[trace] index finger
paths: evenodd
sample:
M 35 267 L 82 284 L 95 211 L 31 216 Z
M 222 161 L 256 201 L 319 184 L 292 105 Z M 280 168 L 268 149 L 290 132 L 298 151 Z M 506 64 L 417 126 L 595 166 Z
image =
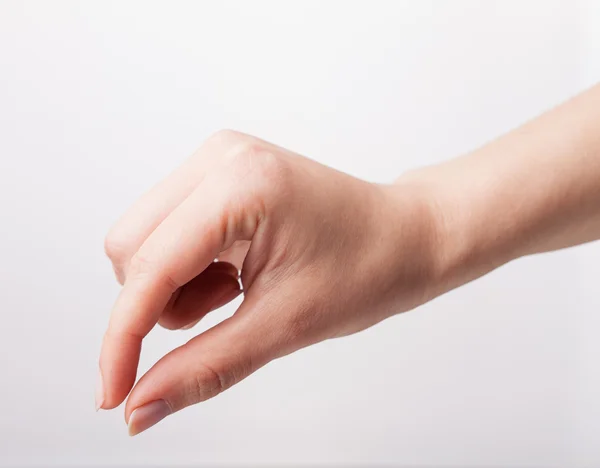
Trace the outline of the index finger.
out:
M 100 359 L 101 384 L 97 396 L 97 407 L 106 409 L 118 406 L 125 398 L 135 382 L 142 340 L 155 325 L 173 293 L 180 287 L 202 272 L 226 246 L 225 228 L 228 223 L 224 213 L 223 187 L 214 187 L 214 182 L 201 185 L 155 229 L 132 258 L 127 279 L 114 306 L 103 342 Z

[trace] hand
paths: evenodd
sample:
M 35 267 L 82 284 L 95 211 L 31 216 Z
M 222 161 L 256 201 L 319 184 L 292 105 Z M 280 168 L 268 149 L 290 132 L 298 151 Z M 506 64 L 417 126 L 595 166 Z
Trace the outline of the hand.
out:
M 417 184 L 386 186 L 364 182 L 256 138 L 227 130 L 210 138 L 186 163 L 137 202 L 112 229 L 106 240 L 106 251 L 123 286 L 113 310 L 103 342 L 100 361 L 101 376 L 96 405 L 106 409 L 117 407 L 130 393 L 124 413 L 131 435 L 141 432 L 173 412 L 212 397 L 235 384 L 270 361 L 319 341 L 358 332 L 396 313 L 413 308 L 439 293 L 437 278 L 437 223 L 427 195 Z M 142 340 L 157 322 L 169 329 L 191 327 L 203 316 L 239 295 L 238 269 L 245 297 L 236 314 L 166 355 L 134 385 Z

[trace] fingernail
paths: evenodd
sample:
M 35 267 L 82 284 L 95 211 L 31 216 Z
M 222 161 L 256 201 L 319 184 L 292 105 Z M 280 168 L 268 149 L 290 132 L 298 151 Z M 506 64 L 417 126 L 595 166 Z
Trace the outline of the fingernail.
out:
M 198 319 L 182 327 L 181 326 L 181 330 L 188 330 L 194 327 L 200 320 L 201 319 Z
M 96 384 L 95 397 L 95 407 L 96 411 L 97 411 L 102 408 L 102 407 L 104 403 L 104 391 L 102 375 L 100 369 L 98 372 L 98 379 Z
M 148 429 L 156 424 L 167 416 L 171 414 L 171 410 L 166 401 L 161 399 L 146 404 L 136 409 L 131 413 L 128 425 L 128 431 L 130 436 L 134 436 Z

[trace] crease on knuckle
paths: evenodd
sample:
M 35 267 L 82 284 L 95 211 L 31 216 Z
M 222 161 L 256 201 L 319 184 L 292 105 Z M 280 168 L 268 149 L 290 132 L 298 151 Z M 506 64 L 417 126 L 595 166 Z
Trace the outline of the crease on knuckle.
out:
M 144 335 L 130 330 L 124 327 L 110 327 L 106 332 L 106 337 L 115 341 L 132 343 L 136 344 L 142 341 L 144 337 Z
M 191 391 L 193 400 L 197 402 L 201 402 L 214 397 L 222 392 L 232 385 L 227 382 L 227 380 L 223 374 L 224 373 L 219 372 L 212 366 L 202 362 L 201 367 L 201 371 L 196 374 L 193 380 Z
M 131 279 L 135 280 L 151 278 L 153 284 L 161 284 L 166 286 L 172 292 L 174 292 L 181 286 L 168 271 L 158 265 L 156 261 L 142 253 L 138 252 L 131 258 L 128 270 L 127 280 Z
M 308 301 L 296 310 L 296 312 L 288 319 L 285 327 L 287 339 L 290 343 L 302 342 L 307 339 L 307 337 L 315 326 L 317 314 L 314 305 Z
M 235 385 L 252 372 L 252 364 L 249 358 L 238 354 L 227 359 L 228 365 L 224 362 L 219 362 L 210 364 L 205 361 L 199 362 L 199 369 L 189 383 L 187 399 L 194 403 L 201 402 L 214 397 Z

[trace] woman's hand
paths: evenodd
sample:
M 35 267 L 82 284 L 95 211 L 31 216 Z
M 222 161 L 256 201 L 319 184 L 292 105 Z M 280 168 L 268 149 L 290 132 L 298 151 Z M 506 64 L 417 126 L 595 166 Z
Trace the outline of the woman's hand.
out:
M 100 361 L 101 377 L 96 406 L 113 409 L 129 395 L 125 413 L 131 435 L 146 429 L 170 413 L 217 395 L 270 361 L 318 341 L 357 332 L 399 312 L 409 310 L 446 291 L 474 279 L 518 257 L 600 239 L 600 85 L 479 150 L 455 160 L 404 175 L 395 185 L 385 186 L 364 182 L 252 137 L 227 130 L 214 136 L 184 165 L 145 196 L 117 224 L 107 238 L 106 249 L 123 288 L 116 303 L 104 339 Z M 133 388 L 142 340 L 157 322 L 168 328 L 188 328 L 207 313 L 239 295 L 238 272 L 240 268 L 245 300 L 234 315 L 163 357 Z
M 140 199 L 119 221 L 106 238 L 106 251 L 123 286 L 115 305 L 103 343 L 100 361 L 101 378 L 97 394 L 97 407 L 108 409 L 118 406 L 129 394 L 125 414 L 132 435 L 143 431 L 169 414 L 217 395 L 272 360 L 316 342 L 357 332 L 401 311 L 409 310 L 440 293 L 438 225 L 429 195 L 417 184 L 386 186 L 367 183 L 250 136 L 224 130 L 211 137 L 184 165 Z M 241 293 L 237 270 L 241 270 L 244 299 L 236 314 L 166 355 L 134 385 L 142 340 L 158 322 L 168 329 L 189 328 L 210 311 L 225 304 Z

